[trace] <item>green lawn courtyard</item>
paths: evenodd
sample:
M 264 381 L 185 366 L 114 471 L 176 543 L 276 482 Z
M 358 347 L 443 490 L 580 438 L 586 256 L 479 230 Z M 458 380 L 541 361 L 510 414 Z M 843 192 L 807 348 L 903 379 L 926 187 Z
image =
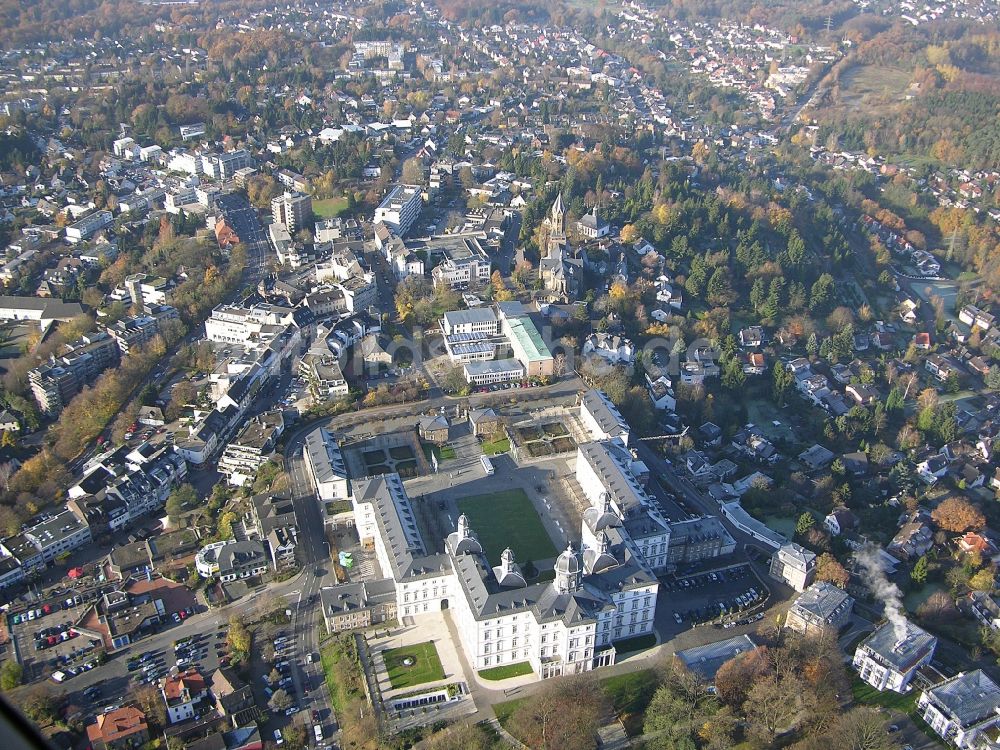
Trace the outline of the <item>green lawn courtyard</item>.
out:
M 387 650 L 382 654 L 392 689 L 400 689 L 444 679 L 445 675 L 434 644 L 428 641 L 423 643 Z
M 522 563 L 529 560 L 535 562 L 555 557 L 557 552 L 530 500 L 522 489 L 514 489 L 465 498 L 458 501 L 458 511 L 468 516 L 471 527 L 478 537 L 486 555 L 492 565 L 498 565 L 503 551 L 507 546 L 511 547 L 517 560 Z
M 348 205 L 348 200 L 344 197 L 332 198 L 317 201 L 313 201 L 312 206 L 314 215 L 317 219 L 336 218 Z
M 510 448 L 510 443 L 508 438 L 504 436 L 497 440 L 493 441 L 488 440 L 483 442 L 482 447 L 483 453 L 488 456 L 496 455 L 509 452 Z
M 436 456 L 438 461 L 451 460 L 456 458 L 456 452 L 454 447 L 449 445 L 440 446 L 433 443 L 422 443 L 422 447 L 425 457 L 430 463 L 432 456 Z

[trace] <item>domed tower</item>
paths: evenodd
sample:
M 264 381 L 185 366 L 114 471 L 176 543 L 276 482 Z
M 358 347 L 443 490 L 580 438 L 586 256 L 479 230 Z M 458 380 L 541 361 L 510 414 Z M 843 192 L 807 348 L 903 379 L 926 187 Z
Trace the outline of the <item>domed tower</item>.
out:
M 610 545 L 610 541 L 606 532 L 602 530 L 598 532 L 595 547 L 585 549 L 583 554 L 585 571 L 589 574 L 594 574 L 599 573 L 618 564 L 617 560 L 611 552 Z
M 579 590 L 581 583 L 581 575 L 582 569 L 579 557 L 570 543 L 565 551 L 558 556 L 555 563 L 555 579 L 554 584 L 558 593 L 569 593 Z
M 482 548 L 476 536 L 470 526 L 468 518 L 465 514 L 461 514 L 458 519 L 456 531 L 448 535 L 446 543 L 451 552 L 456 555 L 467 554 L 482 554 Z
M 503 552 L 501 556 L 501 564 L 493 568 L 494 575 L 499 585 L 506 588 L 515 587 L 525 587 L 526 581 L 520 569 L 515 560 L 514 554 L 508 546 Z

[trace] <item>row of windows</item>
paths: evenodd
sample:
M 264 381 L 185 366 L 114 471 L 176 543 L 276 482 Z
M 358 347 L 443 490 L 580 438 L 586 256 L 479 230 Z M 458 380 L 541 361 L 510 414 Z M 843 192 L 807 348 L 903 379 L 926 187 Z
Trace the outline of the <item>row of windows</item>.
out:
M 432 590 L 424 589 L 421 591 L 414 592 L 413 597 L 414 601 L 421 599 L 436 598 L 439 596 L 439 588 L 435 585 Z M 404 602 L 409 602 L 411 596 L 409 592 L 404 592 Z
M 420 612 L 429 612 L 429 602 L 423 602 L 422 607 L 418 604 L 413 606 L 414 607 L 406 606 L 404 608 L 404 615 L 416 614 Z
M 512 652 L 510 660 L 515 662 L 519 659 L 525 659 L 529 658 L 529 649 L 524 649 L 519 657 L 517 652 Z M 493 661 L 493 657 L 489 656 L 485 656 L 483 659 L 484 666 L 490 666 Z M 504 663 L 504 658 L 503 654 L 496 654 L 495 661 L 497 665 Z

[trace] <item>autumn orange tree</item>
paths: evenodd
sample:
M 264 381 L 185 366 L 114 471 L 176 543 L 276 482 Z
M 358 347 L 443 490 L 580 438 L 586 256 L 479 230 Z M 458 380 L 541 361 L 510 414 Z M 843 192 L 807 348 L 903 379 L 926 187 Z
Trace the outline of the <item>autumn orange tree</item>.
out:
M 986 521 L 985 517 L 978 507 L 965 498 L 957 496 L 952 496 L 944 500 L 933 510 L 931 515 L 933 520 L 940 528 L 957 533 L 961 533 L 971 529 L 980 529 L 985 525 Z
M 816 571 L 816 579 L 819 581 L 827 581 L 841 588 L 845 588 L 850 580 L 850 574 L 844 566 L 830 553 L 824 553 L 817 558 Z
M 603 706 L 603 695 L 593 678 L 582 676 L 557 681 L 550 684 L 515 711 L 510 724 L 511 733 L 533 750 L 560 750 L 567 748 L 586 750 L 597 747 L 597 731 Z

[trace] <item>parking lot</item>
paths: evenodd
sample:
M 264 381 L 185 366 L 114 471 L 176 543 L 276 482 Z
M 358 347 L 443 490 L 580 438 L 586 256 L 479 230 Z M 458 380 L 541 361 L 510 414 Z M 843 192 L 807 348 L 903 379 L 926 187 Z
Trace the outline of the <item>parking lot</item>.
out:
M 29 679 L 61 669 L 77 669 L 85 665 L 96 664 L 93 653 L 101 644 L 77 633 L 72 626 L 78 622 L 90 604 L 88 594 L 66 591 L 64 596 L 49 599 L 34 605 L 25 611 L 8 616 L 8 626 L 22 663 Z
M 746 624 L 757 616 L 760 605 L 769 599 L 769 590 L 755 575 L 748 564 L 736 564 L 724 569 L 661 579 L 664 599 L 662 604 L 663 616 L 658 606 L 657 621 L 673 622 L 672 630 L 679 631 L 696 624 L 715 622 L 723 627 L 732 627 L 736 624 Z

